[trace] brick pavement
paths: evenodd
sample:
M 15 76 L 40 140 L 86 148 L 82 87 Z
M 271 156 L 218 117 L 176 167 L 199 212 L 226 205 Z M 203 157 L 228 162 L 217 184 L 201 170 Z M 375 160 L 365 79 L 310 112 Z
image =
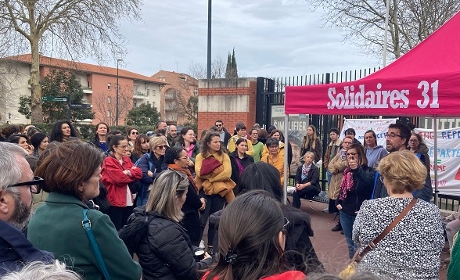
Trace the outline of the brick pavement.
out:
M 337 275 L 349 262 L 346 242 L 344 236 L 338 232 L 332 232 L 331 229 L 337 223 L 337 219 L 333 220 L 335 215 L 322 212 L 327 206 L 327 204 L 319 202 L 313 202 L 308 200 L 302 199 L 302 204 L 301 209 L 309 214 L 311 218 L 311 221 L 314 232 L 314 237 L 311 239 L 318 257 L 324 265 L 327 272 L 333 274 Z M 447 269 L 440 269 L 440 279 L 443 280 L 447 279 L 446 275 L 447 273 Z M 444 259 L 448 257 L 448 253 L 443 252 L 440 259 Z

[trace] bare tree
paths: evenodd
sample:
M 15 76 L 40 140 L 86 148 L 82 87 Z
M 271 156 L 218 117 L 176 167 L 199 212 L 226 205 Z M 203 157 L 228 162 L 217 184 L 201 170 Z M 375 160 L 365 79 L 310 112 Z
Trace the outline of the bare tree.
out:
M 457 0 L 422 0 L 418 1 L 408 0 L 390 0 L 388 35 L 388 52 L 394 55 L 394 58 L 398 58 L 426 38 L 458 11 L 460 10 L 460 2 Z M 352 41 L 368 53 L 380 56 L 384 47 L 385 14 L 386 10 L 386 0 L 307 0 L 312 3 L 315 9 L 321 8 L 325 11 L 323 19 L 327 25 L 347 31 L 343 39 Z
M 95 110 L 95 118 L 102 122 L 106 122 L 110 126 L 116 126 L 116 97 L 114 94 L 100 93 L 93 94 L 92 103 Z M 119 94 L 119 100 L 118 104 L 119 114 L 119 119 L 123 119 L 128 115 L 129 110 L 132 106 L 132 88 L 128 86 L 124 87 L 120 87 L 118 94 Z
M 185 79 L 187 80 L 181 80 L 179 85 L 180 87 L 180 91 L 176 96 L 176 104 L 177 108 L 178 116 L 185 118 L 189 123 L 196 124 L 198 123 L 198 85 L 196 80 Z
M 35 0 L 31 1 L 15 0 L 0 0 L 0 45 L 8 46 L 11 53 L 20 53 L 30 49 L 32 60 L 29 83 L 31 87 L 32 113 L 32 122 L 42 122 L 40 77 L 39 68 L 39 53 L 49 50 L 74 60 L 80 57 L 92 56 L 101 62 L 107 57 L 118 58 L 124 54 L 124 42 L 117 25 L 119 20 L 139 20 L 141 0 Z
M 223 78 L 225 77 L 226 67 L 226 63 L 222 57 L 218 56 L 211 61 L 211 76 L 213 79 L 216 78 Z M 196 79 L 206 79 L 207 77 L 207 73 L 206 64 L 199 63 L 195 62 L 191 62 L 189 66 L 189 75 L 195 78 Z

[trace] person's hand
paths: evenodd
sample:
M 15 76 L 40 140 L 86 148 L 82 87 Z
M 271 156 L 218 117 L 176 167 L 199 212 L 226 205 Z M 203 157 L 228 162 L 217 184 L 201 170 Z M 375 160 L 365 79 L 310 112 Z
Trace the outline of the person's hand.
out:
M 342 210 L 342 205 L 340 204 L 339 203 L 336 207 L 339 211 Z
M 193 167 L 194 165 L 193 161 L 189 161 L 188 166 Z
M 207 252 L 205 252 L 203 260 L 206 259 L 211 258 L 211 254 L 210 256 Z
M 301 190 L 304 188 L 300 185 L 302 184 L 296 184 L 295 188 L 297 189 L 295 190 Z
M 148 169 L 147 174 L 149 177 L 153 177 L 153 172 L 149 170 Z
M 123 172 L 125 175 L 129 175 L 130 173 L 130 171 L 128 170 L 123 170 Z
M 200 200 L 202 204 L 201 209 L 200 207 L 199 211 L 203 211 L 205 209 L 206 205 L 206 200 L 204 198 L 200 198 Z
M 350 168 L 350 169 L 354 170 L 358 168 L 358 161 L 353 157 L 348 160 L 348 164 Z

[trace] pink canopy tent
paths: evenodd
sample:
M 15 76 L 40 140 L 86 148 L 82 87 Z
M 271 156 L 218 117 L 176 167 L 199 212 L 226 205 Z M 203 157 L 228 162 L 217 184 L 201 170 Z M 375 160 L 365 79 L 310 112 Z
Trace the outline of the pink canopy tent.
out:
M 388 66 L 362 79 L 351 82 L 332 84 L 305 86 L 291 86 L 285 88 L 285 114 L 363 115 L 386 116 L 444 116 L 460 116 L 460 109 L 460 12 L 453 17 L 430 36 L 406 54 Z M 435 140 L 434 158 L 435 170 L 435 178 L 437 178 L 436 155 L 437 145 Z M 437 131 L 435 120 L 435 136 Z M 435 188 L 437 195 L 437 182 Z

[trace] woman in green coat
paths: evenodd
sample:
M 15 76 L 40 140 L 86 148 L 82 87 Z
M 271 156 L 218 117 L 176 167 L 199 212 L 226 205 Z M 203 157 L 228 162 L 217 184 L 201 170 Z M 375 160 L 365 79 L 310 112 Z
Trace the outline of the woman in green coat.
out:
M 37 176 L 41 176 L 46 180 L 43 189 L 50 194 L 45 202 L 37 209 L 28 226 L 28 238 L 36 248 L 54 253 L 55 257 L 79 274 L 86 280 L 99 280 L 104 278 L 101 268 L 97 261 L 85 229 L 82 227 L 83 211 L 87 209 L 87 215 L 91 223 L 91 228 L 108 272 L 111 279 L 132 279 L 139 280 L 141 275 L 141 267 L 133 261 L 123 241 L 119 238 L 116 230 L 108 216 L 94 209 L 89 209 L 85 202 L 99 195 L 99 186 L 102 158 L 102 152 L 89 144 L 78 141 L 71 141 L 60 144 L 44 158 L 35 172 Z

